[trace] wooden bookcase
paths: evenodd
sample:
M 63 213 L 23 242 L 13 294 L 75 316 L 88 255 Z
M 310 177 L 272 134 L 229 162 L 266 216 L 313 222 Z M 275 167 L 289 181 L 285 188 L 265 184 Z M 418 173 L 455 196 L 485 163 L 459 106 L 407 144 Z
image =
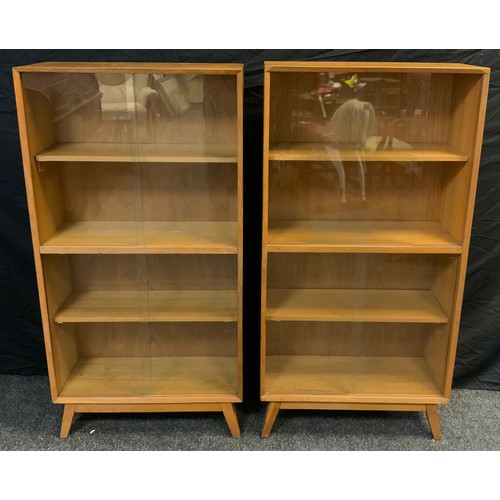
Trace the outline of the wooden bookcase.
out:
M 13 69 L 26 185 L 52 400 L 65 406 L 60 437 L 67 437 L 75 412 L 223 412 L 233 437 L 240 436 L 234 404 L 242 401 L 242 118 L 243 66 L 236 64 L 42 63 Z
M 490 69 L 458 64 L 268 62 L 265 67 L 262 288 L 261 325 L 261 400 L 269 403 L 262 435 L 268 437 L 280 409 L 426 411 L 434 439 L 440 439 L 437 405 L 448 403 L 450 396 L 483 131 Z

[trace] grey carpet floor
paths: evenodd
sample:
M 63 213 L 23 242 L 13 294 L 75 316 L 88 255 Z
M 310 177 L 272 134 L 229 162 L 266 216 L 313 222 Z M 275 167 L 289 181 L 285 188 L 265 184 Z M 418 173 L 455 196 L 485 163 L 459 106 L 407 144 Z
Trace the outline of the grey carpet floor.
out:
M 500 451 L 500 391 L 454 390 L 450 404 L 440 407 L 441 428 L 443 436 L 441 441 L 432 441 L 425 414 L 413 412 L 284 411 L 280 413 L 269 439 L 261 439 L 259 435 L 264 419 L 265 409 L 264 404 L 253 410 L 238 408 L 242 436 L 238 439 L 231 438 L 221 413 L 175 414 L 76 414 L 69 438 L 62 440 L 58 437 L 62 414 L 62 406 L 51 404 L 47 377 L 40 376 L 31 377 L 0 375 L 0 450 L 235 450 L 304 450 L 479 450 Z

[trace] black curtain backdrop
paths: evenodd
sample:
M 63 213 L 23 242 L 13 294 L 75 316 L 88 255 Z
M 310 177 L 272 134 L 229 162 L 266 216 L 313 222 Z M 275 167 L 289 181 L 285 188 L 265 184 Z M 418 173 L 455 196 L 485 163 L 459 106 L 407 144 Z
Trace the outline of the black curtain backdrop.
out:
M 0 50 L 0 373 L 27 375 L 47 373 L 21 156 L 11 69 L 16 66 L 45 61 L 60 61 L 211 62 L 236 62 L 245 64 L 244 123 L 244 335 L 245 402 L 253 405 L 259 398 L 259 343 L 262 152 L 263 62 L 267 60 L 453 62 L 487 66 L 492 69 L 480 171 L 454 380 L 454 387 L 500 390 L 500 49 L 474 50 L 349 50 L 345 49 L 289 50 L 124 50 Z

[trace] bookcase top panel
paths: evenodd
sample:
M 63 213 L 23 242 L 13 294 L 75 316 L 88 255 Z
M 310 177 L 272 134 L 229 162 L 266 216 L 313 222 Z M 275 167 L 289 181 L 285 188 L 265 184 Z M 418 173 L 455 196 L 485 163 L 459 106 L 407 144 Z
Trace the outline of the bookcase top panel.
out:
M 270 62 L 265 62 L 265 71 L 282 72 L 304 72 L 327 71 L 333 70 L 338 71 L 344 70 L 348 71 L 379 72 L 421 72 L 423 71 L 435 73 L 457 73 L 490 74 L 490 68 L 485 67 L 454 63 L 421 63 L 399 62 L 358 62 L 324 61 L 320 62 L 302 61 L 295 62 L 285 61 L 272 61 Z
M 214 74 L 237 74 L 243 72 L 243 64 L 207 63 L 165 63 L 143 62 L 139 63 L 135 62 L 44 62 L 30 65 L 15 67 L 13 71 L 24 72 L 54 72 L 87 73 L 103 72 L 118 73 L 122 72 L 131 73 L 191 73 Z

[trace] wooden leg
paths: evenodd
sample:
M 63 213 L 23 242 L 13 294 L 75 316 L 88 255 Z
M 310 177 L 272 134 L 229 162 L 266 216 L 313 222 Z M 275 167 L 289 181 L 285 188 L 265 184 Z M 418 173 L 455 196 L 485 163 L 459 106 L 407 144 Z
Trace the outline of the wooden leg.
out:
M 239 426 L 238 419 L 233 403 L 221 403 L 223 413 L 230 431 L 233 437 L 236 438 L 240 437 L 240 430 Z
M 263 429 L 261 435 L 262 438 L 266 438 L 269 437 L 271 431 L 279 411 L 281 403 L 277 402 L 271 402 L 268 406 L 266 413 L 265 421 Z
M 64 409 L 61 428 L 60 434 L 60 438 L 67 438 L 69 434 L 70 428 L 71 427 L 75 411 L 75 404 L 65 404 Z
M 441 434 L 440 429 L 439 418 L 437 410 L 437 405 L 426 405 L 426 413 L 427 417 L 432 433 L 433 439 L 437 440 L 441 440 Z

